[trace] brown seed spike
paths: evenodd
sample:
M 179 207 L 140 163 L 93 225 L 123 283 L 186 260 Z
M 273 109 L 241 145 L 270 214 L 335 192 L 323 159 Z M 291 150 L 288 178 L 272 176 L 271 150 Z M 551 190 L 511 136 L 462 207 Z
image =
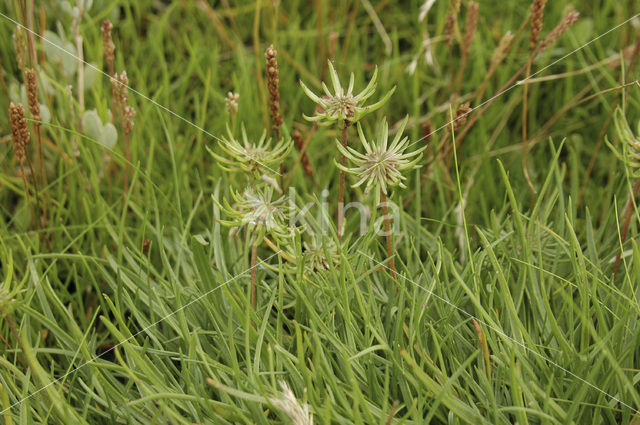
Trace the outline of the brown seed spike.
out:
M 464 56 L 467 56 L 470 50 L 472 42 L 476 32 L 477 26 L 479 4 L 471 0 L 468 5 L 466 25 L 465 26 L 464 42 L 462 48 L 462 52 Z
M 11 101 L 9 108 L 10 127 L 14 144 L 13 146 L 15 152 L 16 158 L 20 165 L 23 165 L 26 159 L 26 147 L 29 143 L 30 137 L 27 127 L 24 108 L 21 104 L 16 105 Z
M 275 133 L 278 140 L 280 139 L 280 127 L 283 121 L 280 114 L 279 71 L 277 60 L 277 51 L 271 44 L 265 51 L 266 68 L 268 89 L 269 91 L 269 107 Z
M 545 38 L 538 48 L 536 54 L 539 54 L 546 50 L 546 49 L 560 39 L 565 32 L 578 20 L 579 16 L 579 12 L 569 12 L 565 17 Z
M 101 27 L 104 56 L 110 68 L 110 73 L 113 66 L 115 50 L 115 46 L 112 39 L 112 32 L 113 26 L 111 22 L 105 19 Z
M 24 70 L 26 66 L 26 38 L 23 30 L 21 26 L 16 26 L 13 36 L 14 47 L 16 52 L 16 61 L 20 70 Z
M 36 73 L 33 69 L 29 69 L 25 71 L 27 83 L 27 97 L 29 109 L 35 121 L 41 121 L 40 110 L 40 106 L 38 102 L 38 90 Z
M 470 103 L 466 102 L 459 106 L 456 112 L 456 117 L 453 122 L 454 133 L 456 132 L 466 124 L 469 113 L 471 112 Z
M 537 43 L 542 29 L 543 23 L 544 9 L 546 5 L 547 0 L 534 0 L 531 7 L 531 19 L 530 42 L 530 47 L 529 45 L 530 52 L 533 52 Z

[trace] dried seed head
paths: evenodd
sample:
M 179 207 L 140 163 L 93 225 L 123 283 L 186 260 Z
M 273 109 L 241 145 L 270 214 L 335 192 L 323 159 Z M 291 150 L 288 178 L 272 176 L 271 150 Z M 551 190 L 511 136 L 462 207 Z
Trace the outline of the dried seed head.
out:
M 112 84 L 114 101 L 120 108 L 124 108 L 128 103 L 128 79 L 126 71 L 123 71 L 119 74 L 116 73 L 115 78 L 112 78 Z
M 447 44 L 451 47 L 453 42 L 455 25 L 457 21 L 457 17 L 460 11 L 460 0 L 450 0 L 450 7 L 449 12 L 446 18 L 445 29 L 445 33 Z
M 539 36 L 541 32 L 543 24 L 544 9 L 546 4 L 547 0 L 534 0 L 531 7 L 531 18 L 530 41 L 530 52 L 533 52 L 538 42 Z
M 40 106 L 38 102 L 38 97 L 37 74 L 33 69 L 29 69 L 25 71 L 27 83 L 27 97 L 29 109 L 35 121 L 41 121 L 40 110 Z
M 272 397 L 270 401 L 275 407 L 287 415 L 294 425 L 313 425 L 314 421 L 310 407 L 306 404 L 299 402 L 290 388 L 283 380 L 280 384 L 283 393 L 277 397 Z
M 536 54 L 540 54 L 544 51 L 550 46 L 560 39 L 565 32 L 578 20 L 579 16 L 579 12 L 569 12 L 565 17 L 551 32 L 549 32 L 543 41 L 539 46 L 537 50 Z
M 109 20 L 105 20 L 101 27 L 103 47 L 104 55 L 107 62 L 109 64 L 110 70 L 113 68 L 114 57 L 115 51 L 115 46 L 112 39 L 112 33 L 113 25 Z
M 306 175 L 312 177 L 314 173 L 313 167 L 311 166 L 308 154 L 306 151 L 302 152 L 305 146 L 305 142 L 303 137 L 299 130 L 294 129 L 292 133 L 292 137 L 295 146 L 298 151 L 302 153 L 301 160 L 301 164 Z
M 236 114 L 238 110 L 238 106 L 239 94 L 229 91 L 226 98 L 225 99 L 225 105 L 227 113 L 232 116 Z
M 123 109 L 122 128 L 125 135 L 131 134 L 134 124 L 136 113 L 135 109 L 132 107 L 127 105 Z
M 14 46 L 16 53 L 16 61 L 20 70 L 24 70 L 26 66 L 26 39 L 24 31 L 21 26 L 16 26 L 13 36 L 13 40 Z
M 456 116 L 453 123 L 454 133 L 456 132 L 465 125 L 467 121 L 468 115 L 471 111 L 470 104 L 471 103 L 467 102 L 459 106 L 456 112 Z
M 493 70 L 502 63 L 506 57 L 509 47 L 514 37 L 511 31 L 507 31 L 503 36 L 500 41 L 493 54 L 490 62 L 490 66 Z
M 282 118 L 280 114 L 279 76 L 279 70 L 277 60 L 277 50 L 271 45 L 265 50 L 266 69 L 269 94 L 269 107 L 271 114 L 271 118 L 273 122 L 273 128 L 276 133 L 276 137 L 280 139 L 280 132 L 279 128 L 282 123 Z
M 456 15 L 449 13 L 446 18 L 445 31 L 445 36 L 448 46 L 452 46 L 453 42 L 453 38 L 454 30 L 456 19 Z
M 477 2 L 471 1 L 468 5 L 466 24 L 465 27 L 464 42 L 462 46 L 462 53 L 465 57 L 469 53 L 473 39 L 475 35 L 477 27 L 478 13 L 479 6 Z
M 432 129 L 432 125 L 429 119 L 421 125 L 422 139 L 426 142 L 424 143 L 428 142 L 431 137 L 433 131 Z
M 22 165 L 26 159 L 26 148 L 30 140 L 30 136 L 27 127 L 24 108 L 21 104 L 16 105 L 11 101 L 9 108 L 10 127 L 14 144 L 13 145 L 17 161 Z

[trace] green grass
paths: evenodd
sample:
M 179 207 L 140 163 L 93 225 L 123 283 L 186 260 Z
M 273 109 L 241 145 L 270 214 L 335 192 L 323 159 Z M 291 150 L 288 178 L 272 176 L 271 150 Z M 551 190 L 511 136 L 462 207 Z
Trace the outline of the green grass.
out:
M 536 193 L 532 200 L 522 170 L 522 86 L 498 98 L 445 160 L 436 162 L 424 186 L 413 172 L 405 190 L 394 189 L 391 200 L 400 205 L 418 190 L 401 215 L 399 234 L 394 235 L 398 285 L 385 267 L 384 240 L 369 232 L 358 236 L 359 216 L 348 213 L 344 248 L 327 272 L 309 272 L 301 261 L 292 264 L 264 245 L 259 251 L 257 312 L 249 307 L 250 248 L 240 233 L 230 235 L 211 196 L 221 199 L 246 185 L 243 177 L 219 169 L 205 147 L 220 151 L 212 137 L 131 92 L 130 101 L 137 113 L 132 140 L 133 176 L 128 193 L 123 193 L 124 145 L 120 132 L 107 177 L 100 178 L 103 147 L 78 128 L 66 89 L 76 78 L 63 73 L 49 52 L 43 73 L 50 91 L 40 99 L 52 113 L 43 130 L 49 186 L 40 189 L 49 206 L 47 227 L 35 231 L 11 146 L 7 113 L 0 114 L 2 172 L 0 178 L 0 261 L 4 286 L 15 292 L 2 299 L 0 334 L 0 423 L 181 424 L 253 424 L 292 423 L 268 399 L 280 392 L 279 381 L 286 381 L 300 401 L 310 404 L 316 424 L 640 424 L 640 370 L 638 213 L 633 216 L 629 240 L 621 247 L 622 215 L 633 180 L 599 135 L 603 134 L 619 149 L 621 143 L 608 117 L 622 104 L 634 131 L 640 115 L 638 86 L 616 89 L 638 77 L 638 69 L 628 69 L 636 29 L 628 23 L 535 76 L 556 76 L 529 84 L 530 169 Z M 398 86 L 389 103 L 361 122 L 369 135 L 384 115 L 393 124 L 410 114 L 407 134 L 416 141 L 427 118 L 435 129 L 449 123 L 452 74 L 460 65 L 459 47 L 454 43 L 452 64 L 443 39 L 432 45 L 436 66 L 425 65 L 421 44 L 427 32 L 434 38 L 443 34 L 449 1 L 437 1 L 423 23 L 417 20 L 421 1 L 369 1 L 343 1 L 215 2 L 216 20 L 195 1 L 96 1 L 80 23 L 85 60 L 103 69 L 100 24 L 105 18 L 113 21 L 117 71 L 127 70 L 131 87 L 215 136 L 223 136 L 228 119 L 224 99 L 230 89 L 240 94 L 237 123 L 244 122 L 252 138 L 270 127 L 263 52 L 273 42 L 279 53 L 281 103 L 286 127 L 308 134 L 312 126 L 301 117 L 315 108 L 297 84 L 300 78 L 317 92 L 328 78 L 326 62 L 336 32 L 335 65 L 342 79 L 354 71 L 357 91 L 379 66 L 378 95 Z M 516 35 L 528 17 L 529 1 L 482 1 L 477 32 L 458 93 L 464 100 L 483 83 L 495 45 L 508 29 Z M 577 0 L 574 6 L 582 15 L 572 30 L 533 63 L 533 73 L 639 12 L 634 2 Z M 292 179 L 300 204 L 322 201 L 321 190 L 328 189 L 331 214 L 337 201 L 336 128 L 319 128 L 308 148 L 316 182 L 311 182 L 297 166 Z M 0 63 L 9 94 L 0 96 L 2 112 L 21 80 L 11 39 L 14 24 L 0 16 Z M 528 59 L 528 27 L 488 84 L 483 99 L 491 97 Z M 84 100 L 106 122 L 112 102 L 108 77 L 97 75 Z M 48 29 L 71 41 L 71 18 L 56 1 L 42 1 Z M 547 2 L 543 37 L 563 18 L 564 2 Z M 452 140 L 443 129 L 430 138 L 423 165 Z M 310 236 L 301 232 L 286 251 L 297 257 Z M 0 12 L 20 21 L 13 1 L 1 0 Z M 348 189 L 346 198 L 373 205 L 360 189 Z M 624 249 L 620 272 L 613 278 L 613 260 Z M 295 149 L 286 162 L 288 171 L 298 162 Z M 408 64 L 418 57 L 416 73 L 405 72 Z M 349 130 L 350 146 L 358 146 L 355 130 Z M 373 18 L 381 20 L 385 36 L 375 27 Z M 386 53 L 384 37 L 391 41 L 391 53 Z M 464 32 L 464 1 L 459 31 Z

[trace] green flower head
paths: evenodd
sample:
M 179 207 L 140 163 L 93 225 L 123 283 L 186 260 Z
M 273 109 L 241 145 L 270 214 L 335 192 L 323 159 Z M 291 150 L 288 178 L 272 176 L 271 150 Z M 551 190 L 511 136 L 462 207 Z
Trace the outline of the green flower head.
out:
M 322 85 L 325 95 L 319 96 L 315 94 L 301 81 L 300 82 L 302 88 L 306 95 L 310 98 L 317 104 L 318 108 L 313 116 L 308 116 L 304 115 L 305 119 L 316 122 L 321 125 L 328 125 L 338 121 L 347 121 L 354 123 L 358 121 L 367 114 L 376 110 L 385 104 L 395 90 L 395 87 L 388 91 L 382 99 L 375 103 L 364 107 L 364 102 L 374 94 L 377 84 L 377 77 L 378 73 L 377 66 L 369 83 L 361 92 L 356 95 L 353 94 L 354 82 L 354 73 L 351 74 L 347 90 L 345 91 L 340 82 L 337 74 L 330 60 L 329 63 L 329 70 L 334 92 L 330 91 L 323 81 Z
M 213 197 L 214 201 L 231 220 L 220 220 L 221 223 L 231 227 L 242 227 L 246 226 L 252 231 L 284 238 L 288 237 L 291 233 L 288 228 L 287 223 L 288 215 L 285 203 L 285 198 L 281 197 L 274 200 L 274 188 L 271 186 L 260 186 L 256 188 L 248 188 L 242 193 L 231 190 L 231 194 L 233 201 L 233 206 L 225 198 L 223 206 Z
M 335 161 L 337 167 L 346 172 L 356 175 L 358 181 L 351 187 L 357 187 L 366 182 L 365 192 L 368 193 L 374 187 L 379 188 L 383 193 L 388 194 L 388 188 L 399 185 L 400 187 L 405 188 L 403 181 L 407 178 L 401 174 L 404 170 L 419 168 L 418 162 L 422 156 L 422 152 L 426 146 L 412 152 L 406 153 L 405 152 L 410 143 L 407 137 L 401 138 L 408 120 L 408 115 L 403 121 L 395 137 L 389 146 L 388 141 L 388 124 L 384 118 L 378 128 L 377 136 L 372 142 L 368 142 L 359 123 L 358 125 L 358 135 L 366 152 L 362 153 L 350 147 L 343 147 L 340 142 L 336 140 L 338 148 L 342 154 L 354 164 L 353 168 L 345 167 Z
M 226 155 L 222 156 L 217 154 L 207 147 L 208 151 L 216 160 L 221 168 L 228 171 L 243 171 L 258 174 L 266 169 L 273 172 L 275 167 L 288 155 L 293 145 L 291 138 L 283 138 L 272 146 L 271 139 L 266 139 L 266 129 L 262 134 L 256 144 L 249 141 L 244 126 L 242 126 L 242 143 L 234 138 L 228 126 L 227 128 L 228 138 L 223 138 L 219 145 Z

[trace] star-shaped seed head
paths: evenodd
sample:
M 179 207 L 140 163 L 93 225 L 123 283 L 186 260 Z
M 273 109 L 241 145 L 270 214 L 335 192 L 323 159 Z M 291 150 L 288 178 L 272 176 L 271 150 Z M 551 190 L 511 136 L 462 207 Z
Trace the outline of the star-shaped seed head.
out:
M 422 156 L 422 152 L 426 146 L 409 153 L 405 152 L 410 144 L 409 139 L 401 136 L 408 121 L 408 116 L 402 123 L 391 144 L 388 143 L 388 126 L 385 118 L 381 121 L 375 140 L 368 142 L 359 123 L 358 126 L 358 134 L 365 151 L 364 154 L 350 147 L 345 147 L 336 139 L 338 148 L 343 155 L 355 165 L 351 169 L 336 162 L 338 168 L 356 176 L 358 180 L 352 187 L 357 187 L 366 183 L 365 193 L 369 193 L 372 188 L 376 188 L 387 194 L 390 187 L 398 186 L 405 188 L 403 182 L 406 178 L 401 172 L 411 169 L 419 168 L 418 162 Z
M 354 124 L 367 114 L 376 110 L 383 106 L 388 100 L 395 90 L 395 87 L 388 91 L 378 102 L 365 106 L 365 101 L 373 95 L 376 89 L 378 72 L 377 66 L 372 77 L 367 86 L 359 94 L 353 94 L 354 82 L 354 73 L 350 75 L 349 84 L 346 91 L 342 86 L 332 63 L 329 60 L 329 68 L 333 89 L 333 94 L 323 81 L 322 85 L 325 95 L 319 96 L 314 93 L 301 81 L 301 86 L 306 95 L 314 101 L 317 105 L 316 111 L 313 116 L 304 115 L 305 119 L 316 122 L 320 125 L 329 125 L 335 122 L 342 122 L 347 121 Z
M 257 174 L 258 175 L 266 170 L 273 172 L 276 165 L 280 163 L 289 153 L 293 145 L 292 140 L 288 137 L 284 137 L 273 146 L 270 139 L 266 139 L 266 129 L 262 134 L 260 138 L 257 142 L 250 142 L 245 129 L 242 125 L 242 143 L 232 136 L 231 130 L 227 127 L 228 138 L 224 138 L 220 143 L 220 147 L 224 151 L 225 155 L 219 155 L 207 148 L 212 156 L 218 161 L 218 165 L 223 169 L 229 171 L 243 171 Z

